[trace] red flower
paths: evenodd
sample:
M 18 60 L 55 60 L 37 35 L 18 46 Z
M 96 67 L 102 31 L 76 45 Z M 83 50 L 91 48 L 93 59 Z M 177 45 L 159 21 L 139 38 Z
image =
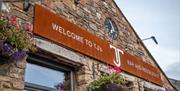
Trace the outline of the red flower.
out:
M 17 25 L 17 17 L 15 16 L 10 16 L 9 19 L 9 23 L 15 26 Z
M 17 22 L 17 17 L 15 16 L 10 16 L 9 19 L 9 24 L 10 24 L 16 27 L 16 30 L 19 31 L 20 29 L 20 27 L 18 23 Z
M 119 73 L 123 72 L 122 71 L 120 67 L 116 66 L 113 68 Z

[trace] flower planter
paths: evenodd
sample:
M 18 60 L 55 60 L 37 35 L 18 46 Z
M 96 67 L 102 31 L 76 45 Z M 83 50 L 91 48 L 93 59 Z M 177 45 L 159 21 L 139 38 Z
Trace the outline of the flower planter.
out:
M 3 59 L 4 59 L 3 63 L 4 61 L 17 60 L 15 61 L 21 60 L 26 56 L 26 52 L 24 51 L 18 50 L 18 49 L 14 47 L 10 44 L 2 40 L 0 40 L 0 54 Z
M 27 30 L 26 28 L 22 26 L 23 27 L 19 27 L 23 24 L 20 25 L 18 21 L 17 20 L 16 16 L 9 16 L 7 17 L 3 16 L 5 17 L 0 17 L 1 18 L 0 21 L 0 56 L 2 56 L 4 58 L 9 59 L 6 61 L 10 62 L 13 61 L 17 61 L 21 60 L 26 57 L 26 52 L 35 52 L 36 50 L 36 48 L 34 44 L 32 33 L 28 32 L 30 31 L 25 31 Z
M 119 85 L 112 83 L 110 84 L 108 84 L 104 85 L 97 89 L 98 88 L 94 89 L 89 90 L 91 91 L 128 91 L 128 88 L 125 86 Z
M 125 87 L 127 86 L 122 86 L 127 82 L 123 79 L 122 78 L 122 77 L 120 73 L 118 72 L 116 72 L 112 74 L 104 74 L 98 78 L 99 79 L 92 81 L 94 82 L 91 82 L 89 86 L 91 89 L 90 91 L 127 91 L 129 90 Z

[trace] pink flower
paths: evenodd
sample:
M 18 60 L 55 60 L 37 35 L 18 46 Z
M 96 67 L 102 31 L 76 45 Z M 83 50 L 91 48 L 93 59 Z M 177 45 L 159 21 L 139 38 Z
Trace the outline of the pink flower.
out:
M 122 71 L 120 67 L 116 66 L 113 68 L 119 73 L 123 72 Z
M 17 25 L 17 17 L 15 16 L 10 16 L 9 19 L 9 23 L 15 26 Z
M 165 88 L 165 91 L 168 91 L 168 88 Z
M 17 31 L 21 30 L 20 29 L 20 28 L 19 24 L 15 24 L 17 25 L 15 26 Z
M 16 30 L 19 31 L 20 30 L 20 26 L 17 22 L 17 17 L 15 16 L 10 16 L 9 19 L 9 24 L 10 24 L 16 27 Z
M 33 25 L 29 22 L 25 24 L 25 30 L 32 32 L 33 30 Z
M 115 71 L 112 66 L 109 66 L 108 64 L 108 70 L 110 74 L 114 74 L 115 72 Z

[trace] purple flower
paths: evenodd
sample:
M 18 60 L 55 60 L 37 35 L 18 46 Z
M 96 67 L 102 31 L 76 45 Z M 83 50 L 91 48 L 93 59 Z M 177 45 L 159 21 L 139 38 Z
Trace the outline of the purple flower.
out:
M 24 51 L 16 51 L 11 57 L 11 59 L 13 59 L 17 61 L 21 60 L 26 56 L 26 52 Z
M 112 91 L 116 91 L 116 86 L 117 88 L 116 84 L 110 83 L 111 84 L 107 84 L 106 86 L 108 90 Z
M 2 55 L 9 56 L 11 56 L 13 54 L 13 50 L 12 52 L 13 48 L 12 45 L 11 45 L 7 43 L 3 43 L 2 46 Z

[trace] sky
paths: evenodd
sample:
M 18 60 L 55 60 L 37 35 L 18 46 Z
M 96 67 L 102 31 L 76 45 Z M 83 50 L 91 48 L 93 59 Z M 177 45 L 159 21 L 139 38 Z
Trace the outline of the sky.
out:
M 60 83 L 64 83 L 63 82 L 65 78 L 64 77 L 64 72 L 59 71 L 51 69 L 37 65 L 28 63 L 26 69 L 25 81 L 31 83 L 37 84 L 39 85 L 48 87 L 56 89 L 55 88 L 55 86 Z
M 157 45 L 151 40 L 142 41 L 146 46 L 157 62 L 161 68 L 166 74 L 169 78 L 174 78 L 172 79 L 180 80 L 180 0 L 115 0 L 115 1 L 127 19 L 138 34 L 142 40 L 143 39 L 153 36 L 155 36 L 159 44 Z

